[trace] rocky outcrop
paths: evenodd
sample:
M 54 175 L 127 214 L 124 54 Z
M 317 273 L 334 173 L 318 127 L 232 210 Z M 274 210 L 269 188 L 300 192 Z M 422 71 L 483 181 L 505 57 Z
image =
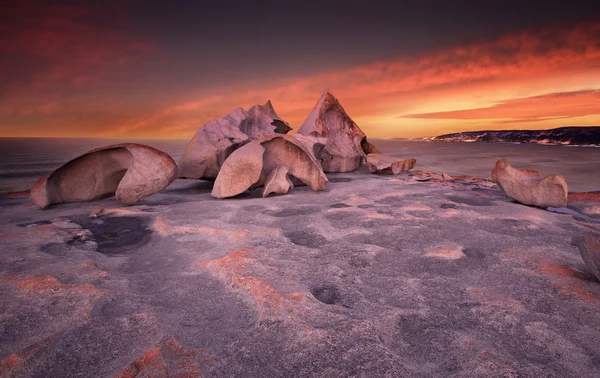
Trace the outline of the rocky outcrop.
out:
M 327 139 L 324 147 L 317 156 L 325 172 L 348 172 L 357 169 L 361 164 L 365 153 L 379 152 L 374 146 L 367 141 L 367 137 L 353 120 L 347 114 L 339 102 L 331 93 L 324 92 L 312 111 L 299 129 L 298 134 Z
M 567 207 L 567 202 L 568 188 L 563 176 L 553 174 L 542 178 L 538 171 L 528 170 L 524 170 L 512 167 L 505 159 L 501 159 L 497 163 L 492 174 L 493 178 L 505 194 L 507 196 L 514 199 L 523 204 L 545 208 L 550 207 Z
M 368 169 L 373 173 L 384 174 L 396 174 L 406 172 L 414 167 L 416 163 L 416 159 L 401 159 L 379 153 L 371 153 L 366 155 L 366 161 Z
M 578 247 L 580 251 L 582 258 L 585 263 L 588 270 L 600 281 L 600 235 L 596 234 L 588 234 L 586 235 L 573 237 L 572 244 Z
M 53 204 L 69 202 L 90 201 L 116 195 L 117 200 L 128 205 L 134 204 L 140 199 L 164 189 L 177 177 L 177 166 L 171 157 L 167 154 L 151 147 L 138 144 L 127 143 L 108 146 L 92 150 L 72 160 L 35 182 L 31 189 L 31 196 L 33 203 L 41 208 L 45 208 Z
M 294 186 L 288 175 L 291 169 L 289 166 L 283 165 L 279 165 L 269 173 L 266 177 L 262 196 L 266 197 L 270 194 L 286 194 L 293 189 Z
M 289 174 L 316 191 L 325 189 L 328 179 L 318 163 L 298 140 L 291 136 L 285 135 L 271 135 L 247 144 L 232 153 L 224 163 L 215 181 L 211 195 L 217 198 L 224 198 L 236 196 L 247 190 L 263 186 L 267 181 L 267 175 L 281 165 L 289 167 Z
M 215 180 L 223 163 L 232 152 L 251 141 L 275 133 L 285 134 L 292 129 L 277 115 L 270 101 L 263 105 L 255 105 L 246 111 L 241 108 L 235 109 L 225 115 L 206 124 L 197 132 L 189 143 L 179 163 L 179 178 Z
M 498 143 L 526 143 L 556 145 L 600 145 L 600 127 L 588 127 L 564 127 L 546 130 L 505 130 L 483 131 L 464 132 L 441 135 L 433 138 L 433 141 L 456 142 L 475 142 Z

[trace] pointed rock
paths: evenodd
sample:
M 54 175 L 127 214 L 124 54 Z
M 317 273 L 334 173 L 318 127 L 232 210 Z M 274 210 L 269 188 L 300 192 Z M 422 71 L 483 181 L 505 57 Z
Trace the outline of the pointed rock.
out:
M 339 102 L 332 94 L 324 92 L 313 110 L 298 130 L 298 134 L 328 139 L 318 157 L 325 172 L 347 172 L 355 170 L 361 165 L 364 154 L 364 148 L 368 151 L 375 151 L 375 147 L 366 141 L 366 136 L 358 126 L 347 114 Z
M 289 166 L 283 165 L 279 165 L 269 173 L 266 177 L 262 196 L 265 197 L 272 193 L 279 194 L 286 194 L 293 189 L 294 186 L 288 175 L 291 169 Z
M 54 204 L 69 202 L 90 201 L 115 195 L 120 202 L 130 205 L 135 203 L 140 199 L 162 190 L 168 186 L 177 176 L 177 166 L 171 157 L 167 154 L 148 146 L 131 143 L 126 143 L 107 146 L 92 150 L 70 161 L 59 168 L 38 180 L 31 188 L 31 197 L 33 202 L 42 209 Z
M 379 153 L 370 153 L 366 157 L 367 166 L 371 173 L 384 174 L 398 174 L 404 172 L 406 172 L 414 167 L 416 163 L 416 159 L 401 159 Z
M 538 171 L 530 170 L 525 170 L 512 167 L 505 159 L 501 159 L 497 163 L 494 169 L 493 177 L 506 196 L 514 199 L 522 204 L 531 205 L 543 208 L 552 207 L 567 207 L 568 186 L 563 176 L 553 174 L 542 178 Z
M 265 105 L 254 105 L 247 111 L 241 108 L 234 109 L 229 113 L 206 124 L 192 138 L 179 162 L 179 177 L 183 178 L 215 180 L 223 163 L 233 151 L 251 141 L 275 133 L 286 133 L 291 129 L 287 123 L 280 119 L 269 100 Z
M 223 165 L 213 187 L 212 196 L 218 198 L 226 198 L 240 194 L 247 190 L 259 187 L 264 185 L 268 174 L 282 164 L 290 167 L 289 174 L 309 186 L 315 191 L 324 190 L 328 182 L 327 178 L 319 164 L 311 155 L 300 142 L 291 136 L 278 134 L 269 136 L 253 141 L 233 152 Z

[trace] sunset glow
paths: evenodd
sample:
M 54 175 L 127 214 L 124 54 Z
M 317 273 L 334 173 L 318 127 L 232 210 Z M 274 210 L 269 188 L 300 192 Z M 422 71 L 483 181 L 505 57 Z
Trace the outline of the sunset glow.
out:
M 567 125 L 600 125 L 600 22 L 583 21 L 569 25 L 531 28 L 468 44 L 441 47 L 433 50 L 401 54 L 391 59 L 363 62 L 338 68 L 327 66 L 301 75 L 292 71 L 253 79 L 249 76 L 207 84 L 212 72 L 199 72 L 193 77 L 178 77 L 171 64 L 180 58 L 159 40 L 133 33 L 126 28 L 106 27 L 112 23 L 127 23 L 133 16 L 127 8 L 119 7 L 101 12 L 82 6 L 51 6 L 28 2 L 11 8 L 7 26 L 0 29 L 0 54 L 3 58 L 0 68 L 0 136 L 29 136 L 189 138 L 205 123 L 237 107 L 246 107 L 271 100 L 279 115 L 297 130 L 324 90 L 332 92 L 367 135 L 374 137 L 415 137 L 460 131 L 490 129 L 549 128 Z M 264 61 L 279 73 L 277 54 Z

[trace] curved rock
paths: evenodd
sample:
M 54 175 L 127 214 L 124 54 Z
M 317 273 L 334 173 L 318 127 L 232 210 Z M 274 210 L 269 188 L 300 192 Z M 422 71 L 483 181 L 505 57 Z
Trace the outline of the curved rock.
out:
M 283 121 L 276 113 L 270 101 L 262 105 L 254 105 L 247 111 L 241 108 L 234 109 L 222 117 L 208 123 L 198 130 L 187 146 L 185 151 L 179 162 L 179 178 L 215 180 L 223 163 L 233 151 L 251 141 L 275 133 L 284 134 L 291 130 L 287 122 Z
M 582 257 L 588 270 L 600 281 L 600 235 L 592 234 L 588 234 L 581 236 L 576 236 L 572 238 L 572 244 L 578 247 L 580 251 Z
M 294 186 L 291 180 L 289 179 L 288 174 L 290 172 L 291 168 L 285 165 L 279 165 L 269 173 L 266 177 L 262 196 L 267 197 L 268 195 L 273 193 L 278 194 L 286 194 L 293 189 Z
M 36 181 L 31 188 L 31 196 L 33 203 L 41 208 L 45 208 L 53 204 L 68 202 L 90 201 L 116 195 L 117 200 L 128 205 L 134 204 L 140 199 L 162 190 L 168 186 L 177 176 L 177 166 L 173 160 L 168 154 L 148 146 L 131 143 L 124 143 L 107 146 L 92 150 L 70 161 L 59 168 Z
M 320 163 L 318 157 L 321 153 L 325 146 L 327 142 L 327 138 L 324 138 L 304 135 L 296 133 L 293 136 L 296 140 L 300 142 L 316 161 Z
M 324 92 L 312 111 L 299 129 L 297 134 L 327 139 L 325 146 L 317 157 L 325 172 L 348 172 L 359 168 L 365 153 L 378 152 L 376 148 L 367 141 L 367 137 L 353 120 L 347 114 L 337 99 L 330 92 Z
M 249 189 L 253 189 L 264 185 L 268 174 L 282 164 L 290 167 L 289 174 L 309 186 L 315 191 L 324 190 L 329 181 L 318 163 L 301 143 L 291 136 L 285 135 L 271 135 L 251 142 L 233 152 L 224 163 L 215 181 L 211 195 L 217 198 L 225 198 L 238 195 Z
M 367 166 L 370 172 L 380 174 L 398 174 L 404 172 L 406 172 L 414 167 L 416 163 L 416 159 L 401 159 L 379 153 L 371 153 L 366 156 Z
M 567 207 L 568 186 L 563 176 L 553 174 L 542 178 L 538 171 L 530 170 L 524 170 L 512 167 L 505 159 L 501 159 L 497 163 L 492 174 L 498 185 L 507 196 L 514 199 L 523 204 L 536 206 L 541 208 L 554 207 Z

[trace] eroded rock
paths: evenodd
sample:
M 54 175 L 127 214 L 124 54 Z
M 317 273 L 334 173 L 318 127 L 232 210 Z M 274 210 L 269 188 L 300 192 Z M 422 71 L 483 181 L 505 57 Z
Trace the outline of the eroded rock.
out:
M 291 169 L 289 166 L 283 165 L 279 165 L 269 173 L 266 177 L 264 185 L 263 193 L 262 197 L 267 197 L 268 195 L 273 193 L 278 194 L 286 194 L 293 189 L 294 186 L 288 175 Z
M 282 164 L 290 167 L 289 174 L 316 191 L 325 189 L 328 180 L 319 164 L 304 147 L 304 145 L 291 136 L 285 135 L 271 135 L 249 143 L 232 153 L 224 163 L 215 181 L 211 195 L 217 198 L 225 198 L 235 196 L 247 190 L 263 186 L 267 180 L 267 175 Z
M 179 178 L 215 180 L 224 162 L 233 151 L 253 140 L 275 133 L 284 134 L 291 130 L 287 122 L 283 121 L 276 113 L 270 101 L 263 105 L 255 105 L 247 110 L 240 108 L 235 109 L 225 115 L 206 124 L 192 138 L 179 162 Z
M 173 160 L 168 154 L 148 146 L 130 143 L 112 145 L 92 150 L 70 161 L 59 168 L 36 181 L 31 188 L 31 196 L 33 203 L 41 208 L 45 208 L 53 204 L 69 202 L 91 201 L 115 195 L 120 202 L 130 205 L 145 197 L 164 189 L 177 177 L 177 166 Z
M 379 153 L 371 153 L 366 155 L 366 161 L 368 169 L 373 173 L 384 174 L 398 174 L 404 172 L 406 172 L 414 167 L 416 163 L 416 159 L 401 159 Z
M 365 153 L 379 152 L 376 148 L 367 141 L 367 137 L 353 120 L 347 114 L 339 102 L 331 93 L 324 92 L 312 111 L 299 129 L 298 134 L 327 139 L 324 147 L 317 156 L 325 172 L 348 172 L 357 169 L 361 164 Z
M 600 235 L 596 234 L 588 234 L 586 235 L 573 237 L 572 244 L 578 247 L 588 270 L 600 281 Z
M 538 171 L 530 170 L 525 170 L 512 167 L 505 159 L 500 159 L 492 172 L 492 177 L 505 194 L 507 196 L 514 199 L 523 204 L 545 208 L 550 207 L 567 207 L 567 202 L 568 188 L 563 176 L 552 174 L 542 178 Z

